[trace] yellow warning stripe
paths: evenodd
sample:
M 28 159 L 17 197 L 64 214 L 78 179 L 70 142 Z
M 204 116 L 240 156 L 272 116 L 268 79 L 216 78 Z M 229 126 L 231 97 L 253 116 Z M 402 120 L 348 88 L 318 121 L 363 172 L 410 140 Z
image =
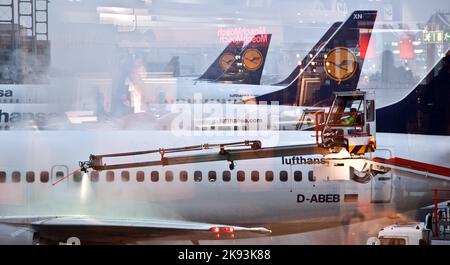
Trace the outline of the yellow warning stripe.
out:
M 360 148 L 357 152 L 357 154 L 364 154 L 366 151 L 366 146 L 364 145 L 365 146 L 360 146 Z
M 369 152 L 374 152 L 374 150 L 373 146 L 369 145 L 355 145 L 353 146 L 349 146 L 349 151 L 350 153 L 359 154 L 363 154 Z
M 349 146 L 349 153 L 352 153 L 356 146 Z

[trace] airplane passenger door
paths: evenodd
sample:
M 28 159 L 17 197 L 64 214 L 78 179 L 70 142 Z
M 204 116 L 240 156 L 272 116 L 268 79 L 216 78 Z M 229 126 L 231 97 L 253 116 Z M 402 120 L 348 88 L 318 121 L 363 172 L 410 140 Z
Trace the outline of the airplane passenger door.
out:
M 392 198 L 392 177 L 393 179 L 392 173 L 388 172 L 390 173 L 384 174 L 378 174 L 372 178 L 371 183 L 371 203 L 389 203 Z M 388 159 L 392 157 L 392 152 L 388 149 L 378 149 L 373 153 L 371 153 L 371 158 L 378 157 Z

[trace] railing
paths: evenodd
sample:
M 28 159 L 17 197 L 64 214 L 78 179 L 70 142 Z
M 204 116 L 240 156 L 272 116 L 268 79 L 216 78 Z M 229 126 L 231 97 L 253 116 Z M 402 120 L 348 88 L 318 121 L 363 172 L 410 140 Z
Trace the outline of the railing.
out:
M 325 112 L 322 110 L 316 112 L 315 115 L 316 140 L 316 143 L 319 144 L 319 133 L 321 137 L 325 127 L 332 127 L 353 128 L 353 132 L 350 134 L 339 134 L 335 136 L 339 137 L 343 137 L 350 136 L 348 137 L 361 136 L 369 136 L 368 132 L 364 132 L 364 112 L 341 112 L 329 113 L 325 115 Z M 346 115 L 351 115 L 355 116 L 355 120 L 350 124 L 345 124 L 341 122 L 339 123 L 331 123 L 332 119 L 330 117 L 334 116 L 339 115 L 341 116 Z M 360 120 L 358 122 L 358 116 Z M 357 129 L 360 129 L 359 133 Z
M 439 192 L 443 192 L 450 193 L 450 189 L 432 189 L 433 193 L 433 198 L 434 208 L 433 212 L 434 230 L 434 236 L 437 237 L 439 236 L 439 222 L 442 221 L 449 221 L 449 217 L 447 212 L 445 212 L 445 216 L 438 216 L 438 209 L 439 211 L 438 205 L 440 202 L 449 201 L 450 197 L 439 197 Z

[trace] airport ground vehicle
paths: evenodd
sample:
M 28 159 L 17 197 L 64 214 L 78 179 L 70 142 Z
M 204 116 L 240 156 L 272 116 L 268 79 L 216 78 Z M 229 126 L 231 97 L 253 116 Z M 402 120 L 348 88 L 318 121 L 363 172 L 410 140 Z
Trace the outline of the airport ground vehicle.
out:
M 449 227 L 450 221 L 449 217 L 450 209 L 450 204 L 447 197 L 441 195 L 449 192 L 450 189 L 433 189 L 433 211 L 428 213 L 425 218 L 424 222 L 414 222 L 395 224 L 382 228 L 379 232 L 377 238 L 369 238 L 367 242 L 368 245 L 450 245 L 450 234 Z M 441 196 L 438 195 L 440 191 Z

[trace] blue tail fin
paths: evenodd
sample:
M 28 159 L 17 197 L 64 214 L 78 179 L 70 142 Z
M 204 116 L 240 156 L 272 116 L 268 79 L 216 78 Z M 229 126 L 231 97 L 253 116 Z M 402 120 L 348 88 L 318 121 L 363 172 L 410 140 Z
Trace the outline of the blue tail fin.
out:
M 301 67 L 299 76 L 285 88 L 280 90 L 251 99 L 249 102 L 253 103 L 262 101 L 270 103 L 274 101 L 281 105 L 314 106 L 328 106 L 331 104 L 333 92 L 342 91 L 350 91 L 356 89 L 364 60 L 365 55 L 377 14 L 377 11 L 356 11 L 351 14 L 350 18 L 342 24 L 305 66 Z
M 447 53 L 415 88 L 404 98 L 398 102 L 377 110 L 377 132 L 411 134 L 442 135 L 450 136 L 450 49 Z
M 308 64 L 311 59 L 320 49 L 332 35 L 339 27 L 342 23 L 343 22 L 335 22 L 327 31 L 322 37 L 310 51 L 304 58 L 295 68 L 293 71 L 287 78 L 282 81 L 275 84 L 273 85 L 288 85 L 292 82 L 298 77 L 300 73 L 300 69 L 304 66 Z
M 243 41 L 236 41 L 234 42 L 230 42 L 220 55 L 216 59 L 210 66 L 197 80 L 211 81 L 215 80 L 221 76 L 231 64 L 235 61 L 235 57 L 240 54 L 243 46 Z
M 261 79 L 262 73 L 264 66 L 267 53 L 270 43 L 271 38 L 271 34 L 259 34 L 255 35 L 248 45 L 244 47 L 241 53 L 229 68 L 218 78 L 214 81 L 222 82 L 226 82 L 240 84 L 250 84 L 259 85 Z

